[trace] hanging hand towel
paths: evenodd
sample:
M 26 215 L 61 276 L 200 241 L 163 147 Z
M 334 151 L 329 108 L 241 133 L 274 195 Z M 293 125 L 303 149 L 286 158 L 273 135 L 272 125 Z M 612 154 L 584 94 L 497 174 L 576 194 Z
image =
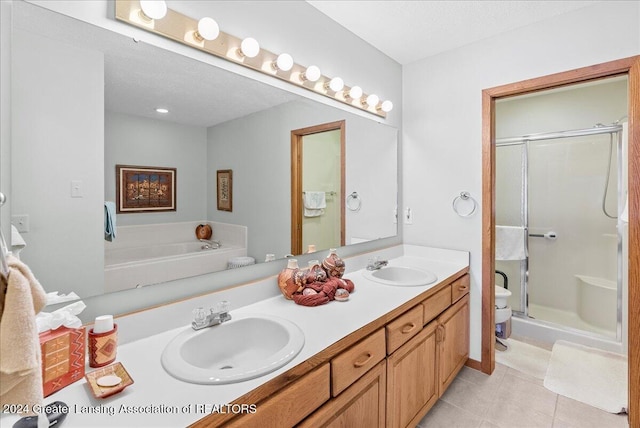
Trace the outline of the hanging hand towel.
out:
M 524 227 L 506 226 L 496 226 L 495 253 L 496 260 L 523 260 L 527 257 L 525 245 L 525 231 Z
M 311 191 L 306 191 L 303 193 L 304 211 L 304 217 L 316 217 L 324 214 L 326 206 L 326 197 L 325 192 Z
M 43 394 L 41 366 L 41 353 L 36 321 L 36 314 L 44 307 L 46 300 L 46 295 L 41 286 L 28 267 L 13 256 L 8 256 L 10 270 L 3 310 L 0 321 L 0 404 L 18 404 L 30 409 L 42 404 Z
M 105 240 L 109 241 L 113 241 L 116 236 L 116 223 L 115 202 L 105 202 L 104 205 L 105 210 L 104 215 L 104 230 Z

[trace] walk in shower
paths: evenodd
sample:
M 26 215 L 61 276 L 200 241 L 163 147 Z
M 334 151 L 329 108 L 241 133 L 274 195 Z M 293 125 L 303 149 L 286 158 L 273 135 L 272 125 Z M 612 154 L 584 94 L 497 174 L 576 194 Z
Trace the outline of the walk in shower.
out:
M 624 347 L 625 325 L 627 253 L 627 229 L 625 221 L 627 146 L 626 118 L 619 116 L 605 125 L 596 122 L 590 127 L 561 129 L 496 139 L 496 272 L 496 285 L 503 285 L 505 274 L 511 295 L 509 303 L 513 311 L 513 334 L 551 343 L 559 338 L 622 353 Z M 563 116 L 573 116 L 556 104 L 549 111 L 539 112 L 521 109 L 528 118 L 521 123 L 543 120 L 552 111 Z M 582 95 L 554 94 L 550 98 L 569 97 L 576 103 L 584 102 Z M 600 91 L 604 89 L 588 86 L 577 93 Z M 615 80 L 609 84 L 626 87 L 626 81 Z M 510 113 L 501 115 L 498 109 L 497 120 L 504 122 Z M 619 114 L 619 110 L 610 107 L 608 114 Z M 614 103 L 626 108 L 626 99 Z M 497 242 L 500 236 L 513 242 Z M 523 251 L 513 251 L 519 244 Z M 554 125 L 545 121 L 546 128 Z M 503 131 L 514 127 L 503 126 Z

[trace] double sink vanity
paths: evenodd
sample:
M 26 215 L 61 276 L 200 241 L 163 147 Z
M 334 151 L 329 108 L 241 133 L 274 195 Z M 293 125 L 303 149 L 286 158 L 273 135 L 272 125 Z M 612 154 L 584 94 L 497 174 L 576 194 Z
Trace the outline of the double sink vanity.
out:
M 92 398 L 83 379 L 46 398 L 45 402 L 59 400 L 69 404 L 70 413 L 64 423 L 68 426 L 154 426 L 235 427 L 338 426 L 396 427 L 415 426 L 443 393 L 467 360 L 469 351 L 469 260 L 466 252 L 403 245 L 346 259 L 347 270 L 345 277 L 355 282 L 355 291 L 346 302 L 333 301 L 318 307 L 300 306 L 278 294 L 241 307 L 223 292 L 180 302 L 181 307 L 211 305 L 220 297 L 229 299 L 231 318 L 211 327 L 199 328 L 184 325 L 120 345 L 116 359 L 125 366 L 135 383 L 120 393 L 101 400 Z M 120 330 L 159 318 L 171 317 L 172 305 L 118 318 Z M 237 294 L 251 294 L 254 286 L 277 288 L 275 277 L 232 289 Z M 373 255 L 389 260 L 388 265 L 372 270 L 365 269 L 365 261 Z

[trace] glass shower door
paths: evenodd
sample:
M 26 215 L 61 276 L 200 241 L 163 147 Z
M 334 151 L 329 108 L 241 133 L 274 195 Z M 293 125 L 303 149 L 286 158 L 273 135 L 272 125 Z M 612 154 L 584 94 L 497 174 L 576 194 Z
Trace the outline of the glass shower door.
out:
M 617 139 L 611 139 L 609 134 L 529 142 L 528 202 L 528 314 L 534 318 L 614 338 L 616 337 L 618 256 L 617 209 L 618 205 Z

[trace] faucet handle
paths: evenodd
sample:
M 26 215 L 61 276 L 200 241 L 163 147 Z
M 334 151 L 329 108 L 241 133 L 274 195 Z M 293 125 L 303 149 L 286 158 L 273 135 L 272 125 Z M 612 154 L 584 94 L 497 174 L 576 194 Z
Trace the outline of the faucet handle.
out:
M 192 312 L 194 317 L 194 321 L 197 322 L 202 322 L 206 320 L 207 314 L 203 307 L 196 307 Z
M 229 312 L 230 303 L 228 301 L 224 300 L 217 303 L 217 312 L 220 313 L 225 313 Z

